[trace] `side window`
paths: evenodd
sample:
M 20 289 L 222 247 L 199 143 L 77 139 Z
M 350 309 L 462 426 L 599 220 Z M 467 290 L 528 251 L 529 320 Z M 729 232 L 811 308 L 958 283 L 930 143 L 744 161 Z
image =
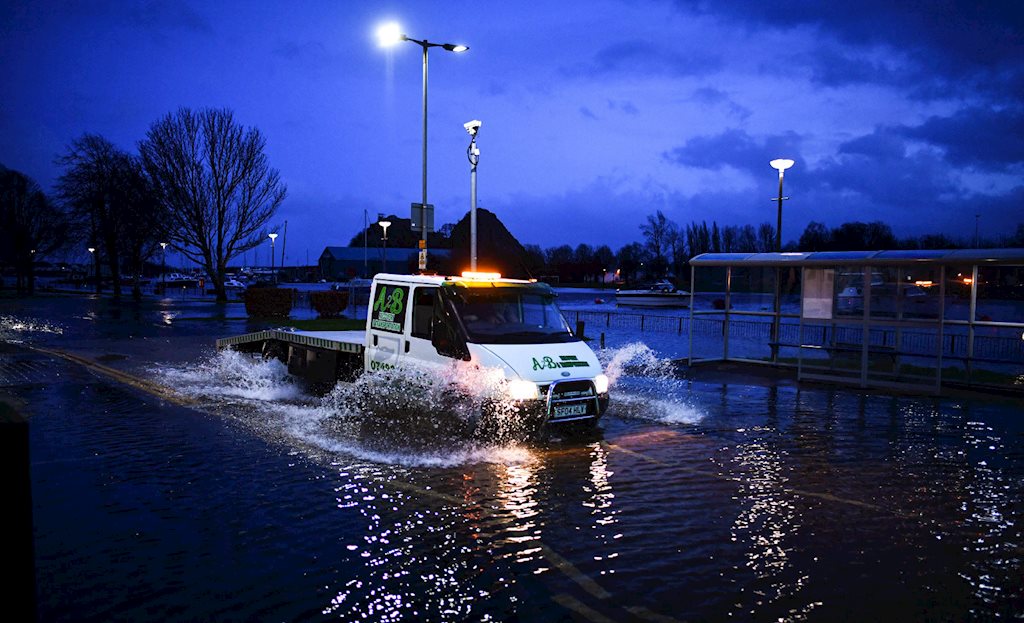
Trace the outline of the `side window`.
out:
M 371 311 L 371 329 L 402 334 L 405 323 L 409 290 L 408 286 L 402 286 L 378 283 L 373 296 L 373 305 Z
M 413 312 L 412 321 L 411 336 L 430 340 L 431 337 L 431 321 L 434 309 L 434 302 L 436 295 L 437 287 L 419 287 L 414 290 Z

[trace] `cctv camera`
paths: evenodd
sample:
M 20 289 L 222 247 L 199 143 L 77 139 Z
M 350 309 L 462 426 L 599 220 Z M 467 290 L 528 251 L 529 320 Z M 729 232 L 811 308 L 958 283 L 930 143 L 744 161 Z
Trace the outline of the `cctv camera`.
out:
M 479 120 L 473 120 L 463 124 L 465 129 L 471 136 L 475 136 L 483 123 Z

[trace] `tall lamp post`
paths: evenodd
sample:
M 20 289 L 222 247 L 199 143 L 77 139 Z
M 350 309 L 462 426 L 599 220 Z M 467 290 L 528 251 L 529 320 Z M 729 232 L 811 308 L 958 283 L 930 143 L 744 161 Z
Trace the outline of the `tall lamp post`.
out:
M 387 251 L 387 229 L 392 223 L 387 220 L 379 220 L 378 225 L 383 229 L 383 249 L 382 272 L 386 273 Z
M 476 272 L 478 259 L 477 244 L 477 167 L 480 155 L 480 151 L 476 144 L 476 137 L 483 122 L 477 120 L 466 122 L 464 127 L 471 137 L 471 141 L 467 150 L 467 156 L 471 166 L 471 176 L 470 247 L 471 270 Z
M 784 171 L 793 166 L 795 161 L 789 159 L 775 159 L 769 162 L 771 167 L 777 169 L 779 173 L 779 187 L 777 201 L 778 205 L 777 216 L 776 247 L 776 252 L 781 252 L 782 209 L 783 201 L 790 199 L 783 196 L 783 185 Z
M 274 249 L 275 245 L 276 237 L 279 235 L 276 233 L 269 233 L 268 236 L 271 240 L 272 244 L 271 261 L 272 259 L 272 273 L 275 286 L 277 283 L 277 275 L 275 267 Z
M 162 289 L 166 292 L 166 248 L 169 244 L 165 242 L 160 242 L 159 244 L 162 250 L 161 273 L 161 279 Z
M 420 260 L 419 264 L 421 270 L 426 268 L 426 251 L 427 229 L 426 215 L 428 202 L 427 193 L 427 134 L 428 58 L 428 48 L 438 47 L 451 52 L 463 52 L 469 50 L 468 46 L 448 43 L 432 43 L 425 39 L 419 40 L 411 38 L 401 32 L 401 28 L 396 22 L 382 25 L 377 31 L 378 42 L 385 47 L 389 47 L 403 41 L 412 42 L 422 47 L 422 109 L 423 113 L 422 128 L 422 201 L 420 205 L 421 219 Z
M 95 273 L 96 287 L 96 292 L 98 295 L 101 291 L 100 270 L 98 256 L 96 253 L 97 249 L 94 247 L 88 247 L 88 251 L 89 251 L 93 259 Z
M 771 332 L 771 354 L 773 363 L 778 363 L 781 311 L 781 299 L 780 269 L 776 266 L 775 275 L 773 313 L 773 318 Z M 793 166 L 794 160 L 781 158 L 770 161 L 770 166 L 779 171 L 779 187 L 777 199 L 778 208 L 777 213 L 776 252 L 781 252 L 782 248 L 781 242 L 782 218 L 782 203 L 789 198 L 783 196 L 783 185 L 784 171 Z

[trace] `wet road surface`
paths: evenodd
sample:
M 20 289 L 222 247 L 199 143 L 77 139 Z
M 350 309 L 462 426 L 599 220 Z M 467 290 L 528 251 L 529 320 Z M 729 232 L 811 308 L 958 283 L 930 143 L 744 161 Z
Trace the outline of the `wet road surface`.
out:
M 128 311 L 98 299 L 48 299 L 26 303 L 0 302 L 0 391 L 20 401 L 30 421 L 39 611 L 44 621 L 185 620 L 554 621 L 985 620 L 1024 612 L 1020 522 L 1024 506 L 1024 437 L 1018 403 L 985 397 L 948 399 L 917 398 L 775 382 L 717 382 L 673 379 L 641 345 L 614 344 L 602 357 L 627 361 L 613 390 L 614 405 L 594 434 L 529 443 L 426 439 L 423 432 L 336 416 L 339 396 L 308 396 L 276 366 L 212 352 L 212 338 L 248 330 L 245 321 L 207 319 L 205 307 L 186 313 L 152 304 Z M 142 381 L 132 387 L 92 367 L 32 349 L 61 350 Z M 181 401 L 154 396 L 147 383 L 172 388 Z

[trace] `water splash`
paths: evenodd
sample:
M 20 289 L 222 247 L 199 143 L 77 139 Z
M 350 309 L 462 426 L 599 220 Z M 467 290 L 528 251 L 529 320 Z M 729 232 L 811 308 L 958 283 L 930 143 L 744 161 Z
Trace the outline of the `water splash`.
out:
M 519 464 L 532 458 L 529 450 L 519 444 L 529 432 L 523 425 L 514 402 L 507 398 L 503 372 L 459 361 L 444 367 L 412 368 L 365 373 L 352 383 L 339 382 L 329 394 L 319 397 L 305 393 L 302 386 L 278 360 L 262 361 L 234 351 L 222 351 L 199 363 L 186 366 L 164 366 L 150 370 L 162 382 L 187 395 L 208 401 L 208 407 L 243 422 L 262 435 L 289 444 L 297 443 L 312 451 L 345 455 L 372 462 L 410 466 L 444 467 L 476 463 Z M 488 426 L 480 426 L 483 413 L 489 414 Z
M 0 315 L 0 341 L 5 341 L 13 343 L 24 343 L 26 337 L 31 337 L 31 334 L 44 334 L 63 335 L 64 327 L 58 324 L 33 318 L 21 318 L 5 315 Z
M 516 443 L 531 433 L 517 404 L 508 395 L 503 372 L 499 369 L 482 367 L 467 362 L 457 361 L 438 366 L 406 364 L 401 370 L 383 370 L 363 374 L 352 383 L 339 383 L 324 399 L 324 406 L 332 415 L 324 425 L 344 428 L 355 422 L 374 438 L 406 446 L 474 440 L 491 444 Z
M 609 348 L 598 351 L 598 357 L 609 379 L 612 400 L 608 413 L 619 417 L 649 420 L 667 424 L 694 424 L 703 419 L 704 414 L 689 403 L 689 389 L 684 381 L 678 377 L 673 360 L 660 357 L 647 345 L 641 342 L 634 342 L 618 348 Z
M 302 395 L 302 389 L 280 361 L 273 359 L 266 361 L 255 361 L 250 357 L 239 352 L 225 350 L 197 363 L 183 367 L 160 367 L 152 370 L 163 382 L 187 396 L 217 401 L 226 397 L 240 398 L 253 401 L 273 401 L 295 399 Z

